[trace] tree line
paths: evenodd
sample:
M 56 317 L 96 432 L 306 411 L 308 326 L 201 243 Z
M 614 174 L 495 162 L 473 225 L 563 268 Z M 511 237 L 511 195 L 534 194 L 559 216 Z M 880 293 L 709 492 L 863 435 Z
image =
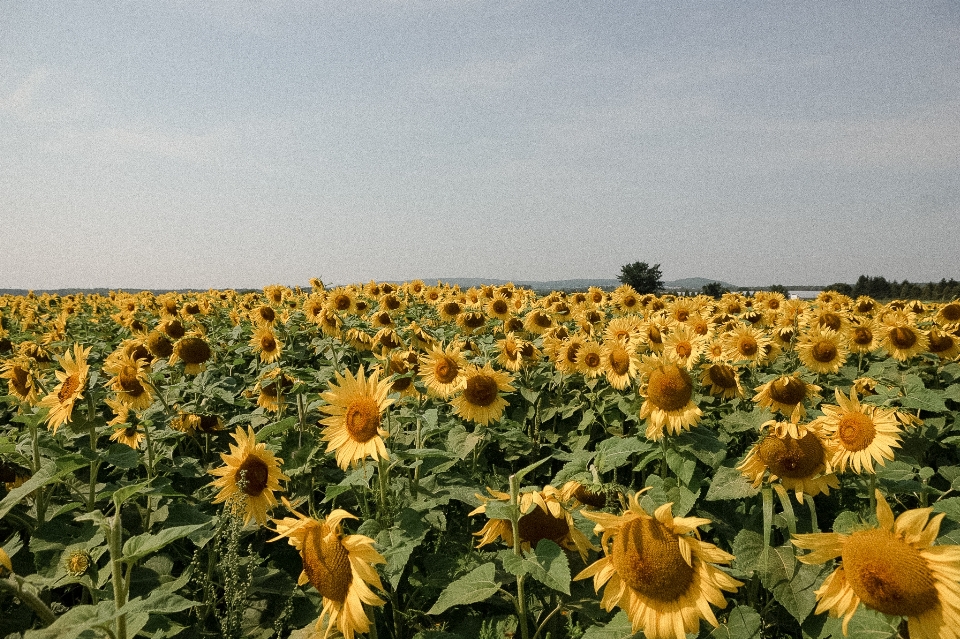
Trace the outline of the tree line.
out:
M 937 301 L 943 301 L 952 300 L 960 297 L 960 283 L 954 279 L 942 279 L 938 282 L 913 283 L 905 279 L 901 283 L 895 280 L 889 281 L 882 276 L 874 276 L 860 275 L 855 284 L 837 283 L 828 286 L 823 290 L 830 290 L 853 297 L 864 295 L 877 299 L 919 299 Z

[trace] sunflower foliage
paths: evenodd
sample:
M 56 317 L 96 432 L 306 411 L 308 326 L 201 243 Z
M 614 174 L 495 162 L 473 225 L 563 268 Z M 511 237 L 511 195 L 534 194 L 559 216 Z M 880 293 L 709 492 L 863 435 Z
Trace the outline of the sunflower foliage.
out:
M 809 301 L 787 299 L 778 291 L 674 297 L 633 288 L 540 294 L 513 285 L 461 288 L 444 284 L 374 282 L 329 288 L 315 279 L 308 290 L 277 285 L 254 291 L 1 296 L 0 315 L 0 637 L 250 637 L 365 636 L 428 639 L 517 636 L 523 639 L 597 639 L 715 637 L 956 637 L 960 623 L 960 301 L 880 300 L 828 291 Z

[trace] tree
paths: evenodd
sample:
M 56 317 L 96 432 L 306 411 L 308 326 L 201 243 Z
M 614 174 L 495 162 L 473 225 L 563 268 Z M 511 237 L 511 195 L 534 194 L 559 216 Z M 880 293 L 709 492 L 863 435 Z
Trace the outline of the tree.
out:
M 769 287 L 768 290 L 773 293 L 780 293 L 785 297 L 789 298 L 789 291 L 785 286 L 778 284 Z
M 702 286 L 702 294 L 712 297 L 715 299 L 720 299 L 724 293 L 729 292 L 722 285 L 720 282 L 714 281 Z
M 651 266 L 644 262 L 634 262 L 636 263 L 621 266 L 621 273 L 617 278 L 621 283 L 631 285 L 639 294 L 657 293 L 663 288 L 662 275 L 659 264 Z

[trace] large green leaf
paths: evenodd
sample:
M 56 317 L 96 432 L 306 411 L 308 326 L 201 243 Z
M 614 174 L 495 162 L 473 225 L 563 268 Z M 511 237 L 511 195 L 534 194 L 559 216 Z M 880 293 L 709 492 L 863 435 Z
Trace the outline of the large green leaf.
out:
M 431 615 L 439 614 L 454 606 L 476 603 L 487 599 L 497 592 L 501 584 L 495 580 L 495 566 L 492 561 L 476 568 L 466 575 L 450 583 L 427 613 Z
M 603 626 L 594 625 L 587 629 L 582 638 L 583 639 L 629 639 L 642 636 L 641 634 L 633 632 L 631 622 L 624 611 L 619 611 L 610 622 Z
M 754 609 L 748 606 L 738 606 L 729 612 L 727 621 L 712 631 L 710 635 L 711 639 L 749 639 L 760 636 L 762 618 Z
M 501 551 L 500 556 L 504 570 L 518 577 L 526 573 L 548 587 L 568 595 L 570 594 L 571 575 L 567 558 L 563 550 L 555 543 L 549 540 L 541 540 L 535 549 L 527 553 L 522 557 L 511 550 Z
M 759 489 L 753 487 L 749 480 L 736 468 L 721 466 L 716 471 L 705 498 L 707 501 L 743 499 L 755 496 L 759 493 Z
M 154 533 L 146 533 L 129 538 L 124 544 L 122 562 L 132 562 L 161 549 L 170 543 L 187 536 L 205 526 L 211 525 L 208 523 L 202 523 L 166 528 Z
M 765 587 L 773 593 L 775 599 L 801 624 L 812 611 L 816 602 L 815 585 L 822 571 L 828 571 L 829 567 L 809 565 L 797 562 L 793 545 L 769 548 L 761 559 L 761 581 Z
M 76 470 L 82 467 L 88 466 L 88 462 L 75 455 L 55 460 L 46 460 L 34 475 L 20 486 L 10 491 L 0 502 L 0 520 L 15 506 L 23 499 L 39 488 L 55 482 Z
M 422 514 L 410 508 L 406 508 L 400 513 L 398 522 L 393 527 L 378 534 L 377 541 L 387 562 L 384 571 L 392 587 L 397 588 L 404 570 L 414 549 L 423 541 L 429 529 L 424 522 Z

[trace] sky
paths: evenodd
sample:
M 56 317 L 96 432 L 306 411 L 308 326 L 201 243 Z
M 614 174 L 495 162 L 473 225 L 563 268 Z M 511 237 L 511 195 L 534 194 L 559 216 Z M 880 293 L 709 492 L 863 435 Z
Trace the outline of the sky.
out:
M 622 265 L 638 261 L 660 265 L 664 280 L 703 276 L 741 286 L 853 284 L 860 274 L 920 282 L 960 277 L 960 1 L 870 2 L 569 2 L 452 0 L 49 2 L 0 2 L 0 288 L 253 288 L 275 283 L 306 286 L 313 276 L 329 284 L 465 277 L 540 281 L 617 277 Z

